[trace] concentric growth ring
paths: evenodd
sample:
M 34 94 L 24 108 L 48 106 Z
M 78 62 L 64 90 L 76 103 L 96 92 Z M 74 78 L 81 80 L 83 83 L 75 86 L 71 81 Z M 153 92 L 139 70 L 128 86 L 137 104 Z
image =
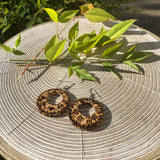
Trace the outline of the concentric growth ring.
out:
M 67 111 L 70 104 L 70 99 L 68 95 L 64 90 L 60 89 L 50 89 L 48 90 L 47 90 L 40 94 L 37 100 L 37 105 L 38 109 L 43 115 L 51 117 L 56 116 L 57 116 L 61 115 Z M 58 95 L 63 97 L 63 98 L 61 102 L 57 104 L 53 104 L 49 102 L 49 98 L 50 98 L 55 95 Z
M 87 129 L 91 129 L 97 126 L 102 122 L 103 118 L 103 110 L 99 103 L 95 100 L 86 98 L 81 98 L 83 99 L 80 99 L 74 102 L 69 108 L 69 117 L 72 123 L 79 128 Z M 87 116 L 86 116 L 81 113 L 79 108 L 84 105 L 90 105 L 90 106 L 95 108 L 95 112 L 90 116 L 91 115 Z

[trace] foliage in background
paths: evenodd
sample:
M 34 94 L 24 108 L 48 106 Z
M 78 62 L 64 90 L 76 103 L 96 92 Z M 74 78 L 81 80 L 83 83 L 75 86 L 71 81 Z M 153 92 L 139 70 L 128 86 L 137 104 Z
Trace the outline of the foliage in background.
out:
M 25 29 L 30 27 L 36 24 L 38 24 L 49 20 L 49 19 L 43 11 L 42 13 L 42 8 L 53 8 L 54 10 L 58 10 L 63 8 L 65 10 L 73 10 L 79 9 L 79 5 L 81 5 L 87 3 L 91 3 L 96 7 L 102 8 L 103 9 L 117 17 L 117 10 L 123 2 L 124 3 L 132 2 L 135 0 L 2 0 L 0 3 L 0 43 L 4 42 L 11 37 Z

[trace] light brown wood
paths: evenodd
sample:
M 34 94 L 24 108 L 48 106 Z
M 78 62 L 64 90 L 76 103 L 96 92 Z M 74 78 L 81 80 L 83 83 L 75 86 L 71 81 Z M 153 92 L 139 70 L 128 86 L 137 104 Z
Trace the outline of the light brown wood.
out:
M 95 159 L 100 160 L 151 160 L 160 158 L 160 66 L 160 46 L 159 39 L 152 34 L 136 26 L 133 26 L 123 35 L 125 44 L 121 51 L 138 42 L 138 50 L 149 51 L 154 52 L 154 55 L 149 58 L 144 62 L 139 64 L 145 69 L 145 75 L 140 74 L 123 64 L 116 64 L 119 71 L 123 78 L 121 81 L 113 74 L 109 72 L 104 72 L 101 66 L 97 63 L 91 64 L 88 62 L 84 65 L 90 72 L 100 79 L 100 84 L 89 81 L 81 81 L 75 74 L 68 79 L 68 69 L 69 63 L 65 62 L 63 65 L 47 66 L 35 66 L 30 68 L 21 79 L 16 80 L 25 67 L 16 67 L 15 62 L 7 62 L 1 61 L 9 59 L 9 54 L 0 48 L 0 74 L 1 82 L 0 86 L 1 104 L 1 154 L 8 159 L 12 158 L 17 160 L 21 159 L 25 160 L 34 159 L 44 159 L 51 160 L 56 159 L 60 160 L 65 159 L 75 160 L 83 159 L 91 160 Z M 39 94 L 48 89 L 57 87 L 65 89 L 68 91 L 73 101 L 80 98 L 84 98 L 93 97 L 101 103 L 104 109 L 104 119 L 101 126 L 92 131 L 87 131 L 78 129 L 71 124 L 67 113 L 61 117 L 47 117 L 40 114 L 36 107 L 36 100 Z M 22 50 L 26 55 L 17 57 L 12 55 L 11 59 L 32 59 L 56 32 L 56 24 L 49 22 L 31 28 L 22 32 L 22 42 L 18 49 Z M 118 22 L 92 23 L 83 18 L 80 18 L 80 34 L 90 32 L 94 30 L 98 33 L 102 26 L 107 29 Z M 18 34 L 4 44 L 13 47 Z M 62 35 L 62 39 L 67 37 L 67 30 L 69 30 L 72 24 L 70 24 Z M 45 58 L 43 51 L 38 58 Z M 63 24 L 59 24 L 59 31 L 63 28 Z

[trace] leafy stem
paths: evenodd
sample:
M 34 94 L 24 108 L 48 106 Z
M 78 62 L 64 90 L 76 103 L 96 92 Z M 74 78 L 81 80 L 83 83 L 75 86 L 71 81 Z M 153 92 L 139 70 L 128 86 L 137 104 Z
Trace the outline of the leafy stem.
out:
M 34 61 L 40 54 L 45 48 L 44 46 L 33 59 L 27 66 L 23 72 L 21 73 L 20 77 L 24 76 L 23 75 L 30 66 Z
M 76 16 L 79 10 L 70 10 L 66 11 L 60 10 L 56 11 L 50 8 L 42 8 L 41 10 L 46 11 L 49 16 L 56 23 L 56 33 L 40 51 L 36 55 L 32 60 L 24 60 L 26 59 L 18 60 L 8 60 L 11 61 L 28 61 L 29 63 L 28 65 L 24 64 L 19 64 L 18 67 L 25 66 L 27 67 L 24 70 L 20 75 L 19 78 L 23 76 L 27 69 L 31 66 L 55 65 L 55 62 L 59 62 L 63 63 L 63 61 L 67 60 L 71 60 L 72 64 L 68 68 L 69 78 L 74 72 L 79 78 L 93 81 L 98 83 L 98 80 L 91 74 L 87 70 L 83 68 L 83 64 L 89 60 L 90 64 L 94 61 L 100 63 L 104 69 L 113 73 L 120 79 L 122 78 L 117 69 L 116 68 L 116 63 L 123 63 L 129 66 L 139 72 L 142 71 L 136 63 L 146 58 L 154 53 L 151 52 L 146 52 L 136 51 L 137 44 L 133 46 L 128 50 L 123 53 L 120 60 L 116 60 L 115 56 L 123 48 L 124 44 L 119 41 L 119 39 L 136 20 L 135 19 L 131 19 L 118 23 L 112 27 L 108 30 L 103 26 L 97 35 L 95 29 L 89 33 L 84 33 L 86 34 L 79 35 L 79 20 L 77 20 L 80 16 L 85 15 L 83 16 L 92 22 L 102 22 L 115 19 L 112 15 L 105 11 L 99 8 L 94 8 L 92 4 L 86 4 L 81 6 L 80 7 L 80 15 Z M 16 39 L 16 40 L 14 49 L 1 43 L 0 46 L 7 52 L 12 53 L 16 55 L 24 55 L 25 53 L 17 49 L 21 42 L 21 35 Z M 76 20 L 78 21 L 69 29 L 68 34 L 68 38 L 66 39 L 61 38 L 60 36 L 70 23 Z M 42 52 L 43 50 L 46 58 L 39 61 L 47 60 L 47 63 L 42 63 L 32 64 L 36 59 Z M 58 34 L 58 23 L 66 23 Z M 66 44 L 68 41 L 68 50 L 63 51 Z M 99 49 L 103 49 L 103 54 L 101 51 L 100 53 L 96 52 Z M 37 6 L 41 7 L 40 6 L 39 1 Z

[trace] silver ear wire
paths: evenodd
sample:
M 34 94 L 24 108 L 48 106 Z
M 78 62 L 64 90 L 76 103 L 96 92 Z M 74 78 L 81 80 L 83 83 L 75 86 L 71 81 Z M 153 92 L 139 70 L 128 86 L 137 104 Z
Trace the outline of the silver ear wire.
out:
M 56 85 L 57 90 L 59 88 L 60 89 L 64 87 L 61 87 L 62 83 L 67 76 L 67 72 L 61 80 L 57 80 L 60 82 Z
M 94 90 L 98 97 L 102 98 L 96 90 L 94 88 Z
M 93 92 L 93 88 L 92 88 L 88 91 L 90 91 L 90 95 L 89 100 L 90 98 L 93 99 L 95 98 L 95 94 Z
M 95 93 L 98 97 L 102 98 L 99 94 L 95 89 L 91 88 L 90 91 L 90 98 L 95 98 Z M 94 90 L 94 94 L 93 92 Z
M 70 81 L 58 80 L 60 81 L 59 86 L 61 85 L 62 87 L 61 88 L 65 90 L 68 90 L 76 84 Z M 67 83 L 68 83 L 68 84 L 67 85 Z

